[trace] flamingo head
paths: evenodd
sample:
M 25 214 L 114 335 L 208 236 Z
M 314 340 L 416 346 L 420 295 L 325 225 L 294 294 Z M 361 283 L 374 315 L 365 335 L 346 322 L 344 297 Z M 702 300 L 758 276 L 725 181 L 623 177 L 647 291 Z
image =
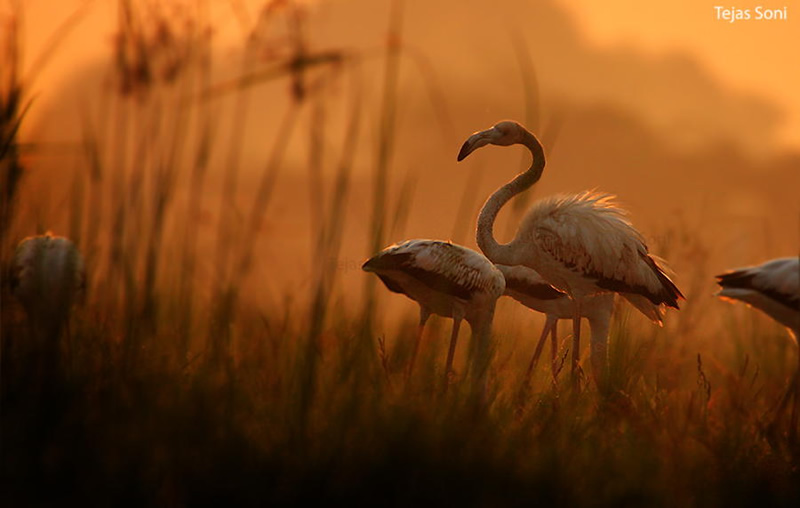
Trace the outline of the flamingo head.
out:
M 507 146 L 523 142 L 523 135 L 526 131 L 524 127 L 515 121 L 506 120 L 498 123 L 489 129 L 473 133 L 463 144 L 456 160 L 461 161 L 477 149 L 488 144 L 503 146 Z

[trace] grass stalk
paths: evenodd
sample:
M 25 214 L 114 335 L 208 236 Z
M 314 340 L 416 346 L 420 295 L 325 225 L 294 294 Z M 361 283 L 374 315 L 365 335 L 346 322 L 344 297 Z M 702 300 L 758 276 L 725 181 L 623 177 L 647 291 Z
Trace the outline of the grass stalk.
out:
M 317 231 L 317 237 L 314 250 L 316 260 L 313 264 L 312 274 L 314 282 L 312 299 L 309 308 L 309 326 L 304 350 L 299 356 L 296 371 L 300 376 L 298 387 L 299 396 L 298 411 L 298 421 L 302 423 L 299 428 L 298 439 L 304 439 L 308 437 L 309 412 L 312 406 L 318 379 L 322 350 L 320 340 L 326 321 L 332 293 L 336 284 L 337 271 L 336 266 L 346 224 L 346 205 L 350 187 L 351 176 L 357 145 L 361 116 L 360 88 L 357 83 L 357 78 L 353 78 L 352 108 L 342 143 L 342 150 L 330 198 L 330 205 L 324 215 L 326 219 Z
M 409 390 L 392 390 L 391 379 L 398 371 L 389 341 L 407 336 L 408 323 L 377 333 L 376 289 L 368 316 L 343 285 L 339 259 L 354 216 L 349 215 L 366 102 L 355 58 L 348 62 L 343 126 L 335 125 L 336 71 L 326 67 L 302 67 L 303 73 L 280 72 L 295 89 L 259 176 L 257 193 L 241 219 L 232 212 L 210 234 L 231 242 L 203 260 L 197 221 L 213 171 L 237 170 L 221 204 L 238 207 L 244 141 L 217 134 L 215 117 L 252 104 L 241 84 L 230 102 L 175 102 L 210 90 L 210 69 L 204 66 L 178 84 L 152 80 L 97 106 L 82 108 L 85 168 L 71 182 L 66 223 L 86 251 L 94 284 L 87 306 L 75 310 L 70 326 L 68 368 L 58 370 L 46 391 L 31 373 L 30 327 L 3 293 L 0 392 L 4 501 L 10 505 L 239 505 L 374 504 L 374 499 L 390 499 L 392 504 L 515 505 L 526 499 L 546 505 L 796 506 L 798 499 L 798 450 L 786 425 L 769 435 L 765 415 L 780 398 L 793 349 L 776 345 L 777 327 L 759 329 L 759 319 L 741 309 L 729 326 L 715 330 L 710 352 L 692 331 L 703 307 L 671 314 L 666 328 L 659 330 L 618 313 L 611 327 L 609 392 L 590 387 L 574 397 L 566 397 L 566 382 L 552 381 L 545 361 L 522 400 L 515 395 L 530 352 L 512 338 L 520 330 L 501 303 L 495 322 L 488 412 L 475 418 L 468 379 L 453 384 L 446 397 L 434 397 L 441 379 L 435 368 L 441 355 L 422 354 L 423 368 Z M 320 198 L 312 211 L 313 282 L 307 294 L 289 290 L 283 306 L 247 307 L 242 286 L 255 270 L 257 241 L 279 185 L 288 144 L 296 145 L 296 126 L 305 113 L 320 124 L 308 131 L 309 196 Z M 405 229 L 418 173 L 392 174 L 400 63 L 386 51 L 378 147 L 371 189 L 383 191 L 365 237 L 376 250 Z M 677 234 L 667 240 L 682 246 L 669 257 L 689 259 L 700 273 L 709 270 L 701 249 Z M 223 333 L 237 344 L 209 344 L 216 352 L 190 351 L 196 333 L 215 341 Z M 219 279 L 205 287 L 200 270 L 225 256 Z M 160 326 L 147 328 L 136 322 L 146 304 L 152 305 Z M 64 206 L 27 213 L 45 227 Z M 211 150 L 221 148 L 231 166 L 215 168 Z M 226 362 L 227 372 L 201 368 L 208 357 Z M 191 191 L 185 208 L 176 206 L 178 188 Z M 213 309 L 218 330 L 208 330 L 205 308 Z M 132 21 L 140 3 L 123 2 Z M 467 185 L 461 209 L 476 199 Z M 147 38 L 139 25 L 127 27 L 136 38 Z M 186 262 L 181 270 L 166 270 L 175 258 Z M 392 21 L 394 42 L 399 38 L 401 22 Z M 445 320 L 433 319 L 431 338 Z M 171 292 L 173 278 L 180 277 L 180 289 Z M 303 110 L 301 98 L 318 110 Z
M 373 173 L 372 205 L 368 250 L 368 255 L 378 252 L 385 246 L 386 203 L 388 192 L 389 168 L 394 147 L 395 131 L 395 121 L 397 102 L 397 88 L 399 76 L 400 53 L 404 10 L 402 0 L 392 0 L 390 7 L 388 37 L 384 68 L 384 76 L 378 132 L 378 150 L 376 164 Z M 368 342 L 371 338 L 377 303 L 376 284 L 375 278 L 365 278 L 362 340 L 364 350 L 370 350 L 371 346 Z
M 195 104 L 198 109 L 197 118 L 198 125 L 197 144 L 194 148 L 194 158 L 192 162 L 183 239 L 184 248 L 182 261 L 183 269 L 179 290 L 180 300 L 185 303 L 181 308 L 180 327 L 183 331 L 178 349 L 180 357 L 185 360 L 189 352 L 195 303 L 194 293 L 197 252 L 197 244 L 198 232 L 197 223 L 205 187 L 206 176 L 208 173 L 212 146 L 216 135 L 215 124 L 212 120 L 215 116 L 215 108 L 206 101 L 199 101 Z M 195 76 L 197 97 L 199 92 L 209 89 L 211 82 L 211 57 L 212 49 L 209 37 L 201 37 L 198 41 L 198 64 Z M 208 1 L 199 4 L 198 22 L 201 29 L 209 26 Z

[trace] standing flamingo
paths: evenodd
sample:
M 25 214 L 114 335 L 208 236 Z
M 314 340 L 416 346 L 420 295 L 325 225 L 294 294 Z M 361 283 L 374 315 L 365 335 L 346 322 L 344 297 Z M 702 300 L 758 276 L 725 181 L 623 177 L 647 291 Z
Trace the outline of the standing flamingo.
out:
M 30 346 L 39 353 L 39 367 L 47 383 L 51 382 L 55 370 L 60 367 L 59 343 L 61 332 L 67 322 L 74 302 L 83 296 L 85 289 L 85 268 L 83 258 L 74 243 L 67 238 L 55 236 L 49 232 L 43 235 L 25 238 L 18 245 L 12 262 L 10 282 L 13 294 L 20 302 L 27 315 L 32 339 Z
M 464 143 L 458 155 L 459 162 L 477 149 L 488 144 L 503 146 L 522 144 L 530 150 L 533 159 L 530 168 L 494 192 L 481 209 L 477 227 L 477 243 L 486 256 L 495 263 L 513 266 L 521 265 L 534 269 L 555 287 L 566 292 L 574 302 L 572 373 L 576 387 L 579 356 L 581 303 L 589 296 L 604 292 L 625 293 L 643 297 L 656 307 L 663 304 L 678 309 L 678 299 L 684 296 L 650 254 L 642 236 L 627 219 L 626 213 L 614 203 L 612 196 L 593 192 L 546 198 L 534 204 L 523 219 L 515 237 L 509 244 L 499 244 L 493 236 L 493 226 L 499 210 L 513 197 L 534 185 L 540 178 L 545 166 L 544 150 L 535 136 L 516 121 L 501 121 L 489 129 L 472 134 Z M 598 359 L 592 364 L 607 363 L 605 359 Z M 642 298 L 633 298 L 640 303 Z
M 504 294 L 511 297 L 531 309 L 546 314 L 546 323 L 526 374 L 526 383 L 541 353 L 547 334 L 551 332 L 551 357 L 553 374 L 555 377 L 556 329 L 557 319 L 571 319 L 574 315 L 575 306 L 567 294 L 555 288 L 535 271 L 522 265 L 513 266 L 497 265 L 506 279 L 506 289 Z M 590 344 L 592 367 L 598 383 L 603 382 L 599 378 L 604 372 L 610 321 L 614 308 L 614 293 L 600 293 L 586 298 L 581 304 L 581 317 L 588 320 L 591 332 Z M 621 293 L 621 295 L 656 323 L 662 325 L 662 316 L 659 308 L 640 295 Z
M 736 269 L 717 276 L 717 282 L 722 288 L 716 295 L 724 299 L 739 300 L 762 311 L 787 328 L 797 346 L 800 335 L 800 257 L 789 257 L 770 260 L 760 265 Z M 790 434 L 794 440 L 797 427 L 798 415 L 798 397 L 800 397 L 800 348 L 798 354 L 798 368 L 780 405 L 778 416 L 782 413 L 790 397 L 794 395 L 794 403 L 792 407 Z
M 11 283 L 13 293 L 21 303 L 28 316 L 35 334 L 55 339 L 67 318 L 74 301 L 80 296 L 85 286 L 85 272 L 83 258 L 75 245 L 67 238 L 55 236 L 49 232 L 43 235 L 28 237 L 21 241 L 16 248 L 11 269 Z
M 510 297 L 531 309 L 546 314 L 546 319 L 544 327 L 525 375 L 526 384 L 540 356 L 547 336 L 551 334 L 551 367 L 554 378 L 556 374 L 557 330 L 557 320 L 562 319 L 570 319 L 574 317 L 575 306 L 567 294 L 553 287 L 535 271 L 523 266 L 496 265 L 504 275 L 506 282 L 505 295 Z M 587 297 L 581 304 L 581 317 L 588 320 L 591 331 L 591 350 L 598 348 L 604 349 L 607 342 L 610 320 L 614 306 L 614 295 L 610 292 Z M 593 361 L 606 357 L 606 351 L 599 351 L 591 355 Z M 593 370 L 596 374 L 602 371 L 602 365 L 593 365 Z
M 376 274 L 390 291 L 404 294 L 420 305 L 420 318 L 415 343 L 406 376 L 411 374 L 425 324 L 432 313 L 453 318 L 454 322 L 445 369 L 445 387 L 451 370 L 461 320 L 466 319 L 472 330 L 473 344 L 479 348 L 475 359 L 482 363 L 477 369 L 476 380 L 484 377 L 489 338 L 496 302 L 505 289 L 505 281 L 501 272 L 483 255 L 470 249 L 447 242 L 434 240 L 416 239 L 389 246 L 365 262 L 361 269 Z

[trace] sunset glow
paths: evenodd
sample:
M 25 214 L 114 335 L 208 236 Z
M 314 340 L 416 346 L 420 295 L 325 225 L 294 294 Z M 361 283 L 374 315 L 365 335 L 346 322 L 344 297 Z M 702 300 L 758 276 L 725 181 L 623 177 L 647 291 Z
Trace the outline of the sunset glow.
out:
M 800 134 L 800 4 L 796 0 L 752 2 L 596 0 L 0 0 L 0 417 L 3 506 L 361 506 L 797 506 L 800 501 Z

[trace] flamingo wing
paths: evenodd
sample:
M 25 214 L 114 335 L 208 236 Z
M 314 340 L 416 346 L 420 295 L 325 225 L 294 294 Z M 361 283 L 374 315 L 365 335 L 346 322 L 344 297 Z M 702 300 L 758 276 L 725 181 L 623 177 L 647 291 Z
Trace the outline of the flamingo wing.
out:
M 446 242 L 431 240 L 412 240 L 388 248 L 364 263 L 364 270 L 377 272 L 388 289 L 395 292 L 403 292 L 398 284 L 392 280 L 390 273 L 394 271 L 404 273 L 433 290 L 469 301 L 476 291 L 497 292 L 498 279 L 502 282 L 502 276 L 486 258 L 471 250 Z M 499 296 L 504 288 L 499 288 Z
M 684 297 L 650 253 L 642 236 L 629 222 L 624 211 L 615 204 L 611 195 L 591 192 L 576 195 L 550 198 L 542 201 L 537 205 L 527 219 L 538 249 L 555 262 L 579 276 L 592 280 L 598 289 L 644 296 L 655 305 L 665 304 L 671 307 L 678 308 L 677 300 Z
M 502 265 L 495 265 L 500 269 L 504 276 L 506 281 L 506 293 L 513 291 L 527 295 L 540 300 L 552 300 L 567 297 L 567 294 L 551 285 L 534 270 L 521 265 L 512 266 Z
M 724 289 L 738 289 L 758 292 L 780 304 L 800 312 L 800 258 L 779 258 L 755 267 L 748 267 L 730 271 L 716 276 L 719 285 Z

